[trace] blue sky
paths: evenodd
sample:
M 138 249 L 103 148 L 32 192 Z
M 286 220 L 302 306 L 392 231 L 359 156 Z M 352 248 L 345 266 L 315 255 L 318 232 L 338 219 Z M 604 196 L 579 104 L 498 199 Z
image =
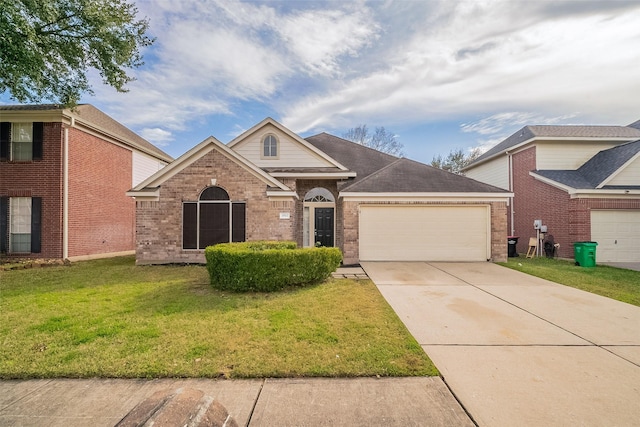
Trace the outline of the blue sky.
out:
M 211 135 L 226 143 L 269 115 L 303 137 L 325 131 L 340 136 L 348 129 L 361 124 L 386 127 L 404 146 L 405 156 L 428 164 L 436 154 L 447 155 L 452 149 L 488 148 L 526 124 L 628 124 L 640 118 L 640 3 L 619 1 L 327 1 L 287 1 L 249 2 L 206 0 L 136 0 L 141 17 L 149 17 L 155 44 L 144 51 L 146 64 L 131 73 L 138 79 L 129 85 L 129 93 L 118 93 L 95 78 L 95 96 L 85 96 L 82 102 L 91 103 L 176 157 Z

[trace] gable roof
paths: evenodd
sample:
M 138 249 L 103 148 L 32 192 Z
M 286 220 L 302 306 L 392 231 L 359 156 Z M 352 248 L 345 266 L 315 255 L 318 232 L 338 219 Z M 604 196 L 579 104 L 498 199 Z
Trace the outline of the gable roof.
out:
M 320 150 L 313 145 L 270 117 L 268 117 L 235 138 L 226 145 L 231 148 L 232 148 L 246 140 L 249 136 L 267 125 L 271 125 L 273 126 L 285 134 L 305 148 L 326 161 L 335 167 L 340 171 L 346 171 L 349 169 L 343 165 L 322 150 Z
M 69 109 L 57 104 L 32 104 L 28 105 L 0 105 L 0 115 L 4 117 L 10 117 L 10 113 L 15 112 L 19 114 L 24 111 L 36 113 L 53 112 L 60 115 L 61 119 L 65 119 L 84 126 L 89 129 L 109 136 L 121 143 L 165 162 L 170 162 L 174 159 L 163 151 L 125 126 L 90 104 L 79 104 L 74 109 Z M 2 111 L 8 112 L 2 115 Z
M 577 170 L 539 170 L 532 173 L 569 187 L 576 189 L 589 189 L 606 188 L 606 183 L 612 176 L 629 162 L 640 155 L 640 139 L 605 150 L 602 150 L 590 159 Z
M 509 194 L 506 190 L 437 168 L 412 160 L 404 158 L 400 158 L 376 172 L 369 175 L 360 181 L 347 186 L 343 191 L 348 192 L 377 193 L 502 193 Z
M 325 153 L 345 166 L 350 170 L 356 172 L 356 177 L 352 180 L 340 182 L 339 189 L 352 185 L 357 182 L 374 173 L 397 160 L 398 157 L 390 155 L 354 142 L 343 139 L 324 132 L 320 134 L 304 139 L 319 150 Z
M 136 197 L 158 197 L 158 190 L 163 183 L 208 153 L 213 150 L 217 150 L 231 160 L 237 163 L 265 183 L 268 189 L 267 194 L 289 196 L 295 195 L 291 190 L 282 183 L 238 154 L 227 146 L 212 136 L 206 139 L 185 153 L 177 159 L 142 182 L 128 192 L 126 195 Z
M 459 193 L 463 192 L 482 193 L 509 193 L 505 190 L 458 175 L 409 159 L 396 157 L 362 145 L 325 133 L 306 138 L 306 140 L 357 173 L 355 179 L 341 182 L 339 186 L 340 192 L 359 193 Z
M 632 140 L 640 138 L 640 120 L 628 126 L 604 126 L 582 125 L 532 125 L 524 127 L 507 138 L 480 156 L 473 162 L 464 169 L 483 162 L 500 154 L 536 139 L 583 139 L 606 140 Z

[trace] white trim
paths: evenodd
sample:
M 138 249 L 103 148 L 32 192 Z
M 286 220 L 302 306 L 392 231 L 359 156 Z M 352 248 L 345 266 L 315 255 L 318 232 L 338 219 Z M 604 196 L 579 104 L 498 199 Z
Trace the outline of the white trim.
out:
M 137 196 L 133 194 L 142 191 L 147 187 L 157 187 L 211 151 L 215 149 L 229 159 L 239 164 L 246 170 L 270 186 L 279 188 L 284 191 L 292 191 L 288 187 L 256 166 L 252 163 L 222 143 L 214 137 L 210 136 L 174 161 L 157 172 L 139 184 L 126 194 L 130 196 Z
M 153 190 L 129 191 L 125 193 L 126 196 L 133 197 L 137 200 L 144 200 L 159 201 L 159 187 Z
M 299 198 L 298 194 L 294 191 L 267 191 L 266 193 L 269 198 L 294 198 L 299 199 Z
M 571 198 L 616 198 L 623 198 L 628 197 L 636 199 L 640 197 L 640 190 L 609 189 L 577 189 L 570 193 Z
M 64 126 L 63 166 L 63 224 L 62 237 L 63 251 L 62 255 L 63 259 L 67 259 L 69 252 L 69 128 Z
M 475 202 L 473 203 L 484 202 L 508 202 L 511 197 L 513 197 L 513 193 L 373 193 L 351 192 L 342 192 L 338 195 L 346 201 L 360 202 L 371 201 L 388 201 L 397 202 L 444 201 Z
M 538 174 L 534 171 L 530 171 L 529 174 L 531 176 L 535 179 L 547 184 L 558 189 L 565 191 L 570 194 L 575 190 L 574 188 L 558 182 L 549 178 L 544 177 Z
M 488 261 L 492 259 L 492 226 L 491 205 L 486 202 L 470 205 L 463 205 L 452 203 L 447 203 L 436 205 L 404 204 L 392 204 L 374 203 L 357 205 L 358 213 L 360 216 L 361 209 L 378 208 L 428 208 L 432 209 L 445 208 L 484 208 L 486 213 L 485 244 L 485 259 Z M 359 219 L 358 224 L 359 236 L 361 232 L 361 224 Z M 358 245 L 360 250 L 360 242 L 359 240 Z
M 554 187 L 567 192 L 571 198 L 617 198 L 634 196 L 636 199 L 640 194 L 640 190 L 630 189 L 604 189 L 600 188 L 594 189 L 577 189 L 539 175 L 532 171 L 528 173 L 535 179 Z
M 600 189 L 606 185 L 606 184 L 612 180 L 628 166 L 640 157 L 640 152 L 638 153 L 637 153 L 630 159 L 626 162 L 619 168 L 610 175 L 601 183 L 596 187 Z
M 513 146 L 511 146 L 475 163 L 467 166 L 461 169 L 463 171 L 469 170 L 475 167 L 494 159 L 499 156 L 503 155 L 507 155 L 511 152 L 517 151 L 524 146 L 537 141 L 543 142 L 550 141 L 569 141 L 592 142 L 628 142 L 640 139 L 640 136 L 632 137 L 546 137 L 535 136 Z M 504 142 L 507 138 L 500 142 Z
M 340 178 L 344 179 L 356 177 L 356 172 L 328 172 L 324 173 L 318 172 L 309 173 L 303 172 L 295 173 L 297 172 L 273 172 L 268 174 L 272 175 L 270 176 L 281 178 L 293 178 L 316 179 L 333 179 Z
M 270 117 L 267 117 L 259 123 L 241 134 L 228 143 L 227 146 L 231 148 L 248 138 L 252 134 L 256 132 L 261 128 L 269 124 L 275 127 L 279 130 L 287 135 L 295 141 L 318 156 L 342 170 L 347 171 L 347 168 L 317 148 Z

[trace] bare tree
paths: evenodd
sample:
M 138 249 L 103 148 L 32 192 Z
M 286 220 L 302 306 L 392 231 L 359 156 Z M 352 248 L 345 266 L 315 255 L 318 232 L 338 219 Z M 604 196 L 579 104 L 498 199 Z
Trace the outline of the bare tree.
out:
M 434 156 L 431 163 L 431 166 L 445 170 L 460 175 L 464 175 L 462 169 L 478 158 L 483 153 L 479 148 L 475 148 L 467 154 L 462 149 L 452 150 L 445 159 L 442 155 Z
M 362 124 L 350 129 L 345 133 L 343 134 L 343 138 L 388 154 L 394 155 L 399 157 L 403 156 L 403 145 L 397 141 L 396 135 L 387 131 L 384 127 L 376 127 L 373 134 L 370 133 L 366 124 Z

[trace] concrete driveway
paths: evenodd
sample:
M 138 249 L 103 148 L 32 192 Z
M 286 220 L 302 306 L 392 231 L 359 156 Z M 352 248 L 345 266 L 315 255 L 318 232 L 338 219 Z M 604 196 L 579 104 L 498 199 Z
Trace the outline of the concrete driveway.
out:
M 407 327 L 436 365 L 450 388 L 479 426 L 531 426 L 602 425 L 635 426 L 640 425 L 640 308 L 544 280 L 489 263 L 366 262 L 361 265 Z

